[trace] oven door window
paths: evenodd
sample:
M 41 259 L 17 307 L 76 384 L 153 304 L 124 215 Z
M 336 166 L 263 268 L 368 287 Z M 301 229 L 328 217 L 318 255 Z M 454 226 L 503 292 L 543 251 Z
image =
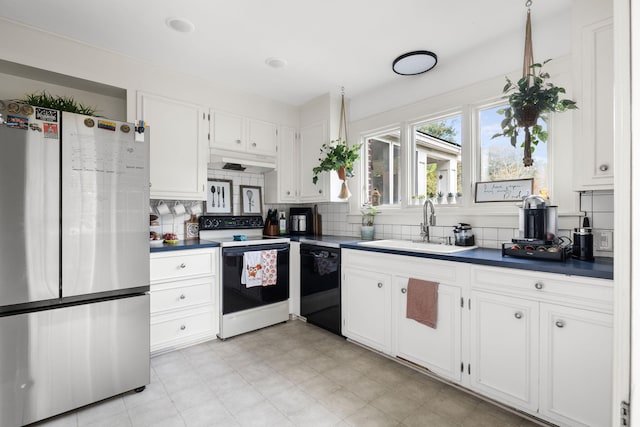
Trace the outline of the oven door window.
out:
M 222 286 L 223 290 L 222 299 L 223 314 L 228 314 L 287 300 L 289 296 L 289 245 L 260 245 L 248 247 L 223 248 Z M 266 250 L 277 249 L 277 281 L 276 285 L 248 287 L 240 282 L 243 268 L 244 252 Z

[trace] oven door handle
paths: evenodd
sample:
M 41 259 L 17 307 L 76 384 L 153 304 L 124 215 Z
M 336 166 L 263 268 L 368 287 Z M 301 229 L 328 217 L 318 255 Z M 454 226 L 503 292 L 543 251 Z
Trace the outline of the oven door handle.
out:
M 270 250 L 274 249 L 280 252 L 285 252 L 289 251 L 289 246 L 287 245 L 284 247 L 266 247 L 258 248 L 254 249 L 250 247 L 228 248 L 223 248 L 223 257 L 231 256 L 232 257 L 243 256 L 245 252 L 259 251 L 266 250 Z

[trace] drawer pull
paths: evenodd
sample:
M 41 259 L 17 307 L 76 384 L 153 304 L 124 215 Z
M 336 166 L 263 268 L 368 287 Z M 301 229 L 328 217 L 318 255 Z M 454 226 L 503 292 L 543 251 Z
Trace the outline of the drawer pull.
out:
M 555 325 L 559 328 L 563 328 L 565 326 L 565 322 L 561 320 L 559 320 L 555 322 Z
M 514 315 L 515 318 L 517 319 L 521 319 L 523 316 L 522 312 L 516 312 Z
M 186 264 L 185 263 L 181 263 L 179 267 L 181 269 L 182 269 L 186 268 Z
M 406 288 L 401 288 L 401 292 L 404 294 L 406 294 L 407 290 Z
M 256 142 L 252 143 L 252 147 L 256 147 L 258 145 L 255 143 Z
M 185 298 L 187 297 L 183 294 L 181 294 L 179 298 L 181 300 L 187 299 Z
M 379 287 L 377 288 L 382 288 L 383 287 L 383 283 L 382 282 L 378 282 L 377 286 Z
M 603 164 L 599 166 L 599 170 L 603 172 L 605 172 L 609 169 L 608 165 L 604 164 Z
M 241 144 L 242 141 L 239 139 L 238 138 L 235 142 L 238 144 Z
M 534 286 L 535 286 L 535 288 L 539 290 L 543 289 L 544 286 L 542 282 L 536 282 Z
M 185 325 L 181 325 L 180 328 L 180 330 L 185 330 L 186 328 L 186 326 Z

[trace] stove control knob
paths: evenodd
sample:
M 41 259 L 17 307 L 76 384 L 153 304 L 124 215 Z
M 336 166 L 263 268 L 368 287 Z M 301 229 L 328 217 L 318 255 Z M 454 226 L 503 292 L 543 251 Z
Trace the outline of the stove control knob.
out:
M 221 222 L 217 219 L 211 218 L 205 218 L 203 222 L 203 229 L 206 230 L 213 230 L 218 228 L 220 223 Z

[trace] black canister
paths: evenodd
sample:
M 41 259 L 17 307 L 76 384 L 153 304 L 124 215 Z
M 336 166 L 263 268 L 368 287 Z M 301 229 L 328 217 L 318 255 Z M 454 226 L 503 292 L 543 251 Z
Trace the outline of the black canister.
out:
M 593 236 L 591 228 L 574 228 L 573 239 L 572 256 L 578 259 L 588 261 L 594 261 L 593 250 Z

